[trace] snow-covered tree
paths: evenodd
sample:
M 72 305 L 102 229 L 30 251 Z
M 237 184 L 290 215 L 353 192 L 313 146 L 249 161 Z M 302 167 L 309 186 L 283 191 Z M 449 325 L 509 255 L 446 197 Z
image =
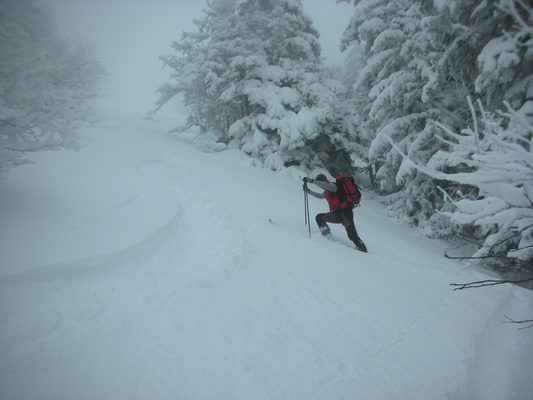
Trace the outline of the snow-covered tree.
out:
M 94 57 L 90 46 L 82 42 L 71 44 L 62 40 L 54 30 L 53 23 L 46 10 L 30 0 L 3 0 L 0 5 L 0 168 L 23 162 L 25 152 L 61 147 L 74 146 L 72 135 L 74 121 L 81 117 L 83 106 L 97 95 L 98 84 L 103 75 L 103 69 Z
M 155 112 L 177 94 L 183 93 L 185 102 L 191 112 L 187 124 L 199 126 L 204 132 L 209 132 L 229 145 L 239 148 L 273 168 L 296 164 L 320 164 L 320 158 L 305 146 L 321 134 L 321 123 L 325 117 L 329 90 L 321 81 L 320 67 L 321 63 L 318 34 L 308 16 L 304 13 L 300 0 L 215 0 L 208 3 L 204 18 L 196 21 L 197 32 L 183 34 L 181 40 L 172 43 L 176 53 L 162 57 L 164 63 L 173 68 L 172 81 L 159 89 L 161 94 Z
M 354 64 L 354 74 L 357 78 L 352 86 L 352 111 L 351 120 L 368 147 L 368 160 L 376 171 L 376 179 L 381 190 L 387 193 L 391 212 L 406 218 L 411 223 L 427 225 L 435 211 L 445 206 L 438 186 L 448 191 L 469 190 L 462 184 L 449 180 L 441 181 L 422 173 L 411 164 L 425 165 L 437 151 L 448 149 L 437 137 L 440 130 L 433 121 L 439 121 L 453 131 L 458 131 L 467 124 L 472 125 L 471 114 L 463 99 L 470 93 L 475 93 L 493 113 L 505 98 L 519 110 L 527 96 L 531 81 L 531 51 L 525 49 L 532 36 L 529 28 L 531 15 L 530 7 L 520 0 L 503 0 L 499 2 L 476 1 L 469 2 L 461 1 L 439 2 L 440 8 L 434 7 L 432 1 L 401 0 L 392 2 L 381 0 L 337 0 L 351 2 L 355 5 L 354 16 L 344 33 L 341 46 L 350 51 L 359 47 L 359 60 Z M 407 158 L 403 158 L 391 146 L 389 137 Z
M 395 178 L 402 160 L 394 153 L 385 137 L 393 136 L 400 147 L 407 153 L 413 142 L 420 136 L 429 134 L 424 130 L 426 120 L 439 114 L 439 110 L 434 103 L 431 89 L 436 76 L 433 66 L 436 64 L 443 46 L 435 27 L 439 21 L 431 15 L 417 2 L 406 0 L 391 2 L 383 0 L 362 0 L 356 4 L 353 17 L 343 36 L 342 44 L 344 48 L 355 44 L 363 47 L 364 66 L 359 72 L 353 87 L 354 96 L 358 98 L 359 108 L 354 110 L 356 114 L 353 118 L 359 121 L 360 130 L 365 131 L 370 140 L 368 157 L 369 161 L 378 165 L 376 175 L 382 191 L 390 193 L 399 190 Z M 431 156 L 419 150 L 416 156 L 421 159 Z
M 454 118 L 453 113 L 443 113 L 442 91 L 438 90 L 439 77 L 437 65 L 450 40 L 449 33 L 453 28 L 449 18 L 433 7 L 432 3 L 409 0 L 390 1 L 380 0 L 354 0 L 354 15 L 343 35 L 341 47 L 360 56 L 352 64 L 356 78 L 351 86 L 352 112 L 350 125 L 356 127 L 357 135 L 363 146 L 368 149 L 367 160 L 371 167 L 368 171 L 375 172 L 375 180 L 382 192 L 388 193 L 391 207 L 408 218 L 410 222 L 418 223 L 425 221 L 435 211 L 435 202 L 439 202 L 438 190 L 428 177 L 418 174 L 416 170 L 402 168 L 402 158 L 391 146 L 387 138 L 392 137 L 403 152 L 423 164 L 439 149 L 439 144 L 434 138 L 434 128 L 425 122 L 435 118 L 443 118 L 447 123 L 449 118 Z
M 510 100 L 505 102 L 505 110 L 497 114 L 484 109 L 482 102 L 478 100 L 478 111 L 468 96 L 468 108 L 472 114 L 471 123 L 472 128 L 464 129 L 459 133 L 439 122 L 429 122 L 433 127 L 441 131 L 437 137 L 445 147 L 434 154 L 427 164 L 418 163 L 396 146 L 396 150 L 402 155 L 405 168 L 421 171 L 436 182 L 450 182 L 458 186 L 461 190 L 445 188 L 447 202 L 439 214 L 433 218 L 437 224 L 445 217 L 444 223 L 449 226 L 451 220 L 455 232 L 465 228 L 473 236 L 483 241 L 482 248 L 473 256 L 480 257 L 497 255 L 526 262 L 533 260 L 533 102 L 531 98 L 532 71 L 519 67 L 531 62 L 533 50 L 531 9 L 519 1 L 501 0 L 497 5 L 500 11 L 508 14 L 514 21 L 512 28 L 489 41 L 481 51 L 477 61 L 482 65 L 475 85 L 507 82 L 508 88 L 500 90 Z M 487 77 L 486 70 L 494 71 L 493 78 Z
M 500 12 L 513 20 L 512 25 L 487 42 L 477 59 L 481 68 L 475 82 L 477 93 L 499 93 L 499 98 L 505 98 L 505 120 L 498 119 L 480 106 L 480 118 L 473 118 L 474 130 L 466 130 L 466 137 L 446 130 L 455 142 L 448 160 L 443 160 L 449 155 L 437 153 L 428 165 L 431 170 L 441 170 L 443 165 L 455 165 L 458 172 L 447 177 L 480 190 L 478 194 L 454 202 L 455 208 L 449 214 L 452 220 L 463 225 L 473 224 L 479 227 L 484 234 L 484 244 L 478 254 L 494 253 L 507 255 L 522 260 L 533 260 L 533 100 L 533 71 L 530 67 L 533 60 L 533 9 L 520 0 L 500 0 L 495 5 Z M 472 105 L 471 112 L 476 117 Z

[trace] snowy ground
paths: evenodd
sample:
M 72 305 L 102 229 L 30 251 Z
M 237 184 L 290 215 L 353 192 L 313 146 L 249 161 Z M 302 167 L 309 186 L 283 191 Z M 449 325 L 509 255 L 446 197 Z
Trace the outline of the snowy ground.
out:
M 355 251 L 340 228 L 334 226 L 335 244 L 321 238 L 315 226 L 310 240 L 305 229 L 301 185 L 296 172 L 277 173 L 256 167 L 236 151 L 207 153 L 189 140 L 169 136 L 164 125 L 111 112 L 79 133 L 84 146 L 79 152 L 59 151 L 32 155 L 34 163 L 14 169 L 0 181 L 0 399 L 9 399 L 397 399 L 533 399 L 533 330 L 502 323 L 505 314 L 516 319 L 532 318 L 533 292 L 509 286 L 453 292 L 448 284 L 487 278 L 483 273 L 443 258 L 444 243 L 423 238 L 416 230 L 399 226 L 386 218 L 381 204 L 365 192 L 363 206 L 355 211 L 357 228 L 369 249 L 368 255 Z M 311 214 L 325 210 L 326 202 L 310 198 Z

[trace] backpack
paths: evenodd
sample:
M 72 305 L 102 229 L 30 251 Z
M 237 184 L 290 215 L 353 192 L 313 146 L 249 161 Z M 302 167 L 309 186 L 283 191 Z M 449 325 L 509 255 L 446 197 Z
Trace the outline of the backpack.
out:
M 350 207 L 352 208 L 359 204 L 362 195 L 359 187 L 355 183 L 354 178 L 344 173 L 340 175 L 336 178 L 337 190 L 336 194 L 339 199 L 340 203 L 340 208 L 342 209 Z

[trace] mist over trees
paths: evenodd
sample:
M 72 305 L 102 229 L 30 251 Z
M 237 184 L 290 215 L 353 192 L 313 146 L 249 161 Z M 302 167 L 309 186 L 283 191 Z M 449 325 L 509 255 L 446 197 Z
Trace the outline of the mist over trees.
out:
M 73 138 L 74 123 L 83 117 L 85 104 L 97 95 L 100 82 L 104 74 L 103 68 L 96 59 L 90 45 L 82 41 L 71 43 L 61 38 L 55 30 L 53 21 L 45 8 L 31 0 L 2 0 L 0 6 L 0 171 L 10 166 L 26 162 L 24 153 L 62 147 L 67 148 L 75 146 Z
M 172 44 L 174 52 L 161 58 L 173 70 L 172 81 L 161 87 L 156 111 L 177 94 L 182 94 L 190 111 L 188 126 L 196 125 L 214 140 L 239 148 L 271 168 L 278 169 L 293 165 L 310 170 L 325 168 L 333 175 L 345 170 L 360 175 L 367 174 L 374 189 L 386 197 L 390 213 L 425 230 L 428 235 L 449 238 L 464 237 L 480 243 L 478 255 L 487 254 L 531 260 L 533 256 L 533 159 L 531 151 L 533 128 L 533 18 L 530 4 L 521 0 L 435 2 L 418 0 L 336 0 L 353 4 L 353 16 L 339 43 L 346 56 L 345 65 L 334 68 L 324 66 L 316 30 L 299 0 L 215 0 L 208 3 L 204 18 L 196 21 L 197 31 L 183 33 L 182 38 Z

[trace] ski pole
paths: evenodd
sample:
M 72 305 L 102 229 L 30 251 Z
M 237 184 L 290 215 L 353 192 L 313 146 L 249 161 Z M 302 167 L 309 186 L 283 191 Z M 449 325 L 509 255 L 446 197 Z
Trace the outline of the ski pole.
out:
M 305 180 L 304 182 L 303 188 L 304 196 L 304 211 L 305 223 L 306 227 L 308 225 L 307 212 L 307 195 L 306 191 L 307 187 Z
M 307 214 L 308 228 L 309 238 L 311 238 L 311 226 L 309 214 L 309 207 L 308 198 L 308 194 L 306 191 L 306 198 L 307 210 Z
M 308 227 L 308 232 L 310 238 L 311 236 L 311 231 L 309 213 L 308 194 L 307 189 L 307 182 L 304 181 L 304 205 L 305 219 L 305 223 Z

